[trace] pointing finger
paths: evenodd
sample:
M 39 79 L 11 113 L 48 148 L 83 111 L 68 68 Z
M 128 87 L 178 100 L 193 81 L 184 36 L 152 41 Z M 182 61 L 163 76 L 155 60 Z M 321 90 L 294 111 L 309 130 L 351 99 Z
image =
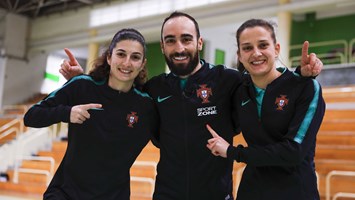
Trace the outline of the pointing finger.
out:
M 86 104 L 82 105 L 82 109 L 88 110 L 93 109 L 97 109 L 102 107 L 102 105 L 101 104 L 91 103 L 90 104 Z
M 218 138 L 219 136 L 207 123 L 206 127 L 211 134 L 214 138 Z
M 83 111 L 81 114 L 87 119 L 91 118 L 90 117 L 90 112 L 89 114 L 88 110 L 95 109 L 99 109 L 103 106 L 100 104 L 84 104 L 86 105 L 82 105 L 82 107 L 81 107 Z
M 79 64 L 78 62 L 71 51 L 67 48 L 64 48 L 64 50 L 67 55 L 69 59 L 69 64 L 72 66 L 78 66 Z
M 303 43 L 302 50 L 302 56 L 301 60 L 303 64 L 307 64 L 308 62 L 308 55 L 309 43 L 310 42 L 306 41 Z

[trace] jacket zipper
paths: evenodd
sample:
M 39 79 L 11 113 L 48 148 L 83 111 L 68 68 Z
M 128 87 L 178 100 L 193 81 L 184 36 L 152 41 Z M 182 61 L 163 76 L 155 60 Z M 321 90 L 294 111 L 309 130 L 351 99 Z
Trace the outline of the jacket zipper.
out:
M 184 137 L 185 149 L 186 167 L 186 198 L 184 199 L 189 200 L 190 198 L 189 199 L 190 190 L 190 174 L 189 165 L 190 167 L 189 159 L 188 142 L 189 139 L 188 134 L 188 130 L 187 119 L 185 118 L 183 119 L 184 123 Z M 186 113 L 186 102 L 188 98 L 187 96 L 186 98 L 183 91 L 182 98 L 183 116 L 187 116 Z

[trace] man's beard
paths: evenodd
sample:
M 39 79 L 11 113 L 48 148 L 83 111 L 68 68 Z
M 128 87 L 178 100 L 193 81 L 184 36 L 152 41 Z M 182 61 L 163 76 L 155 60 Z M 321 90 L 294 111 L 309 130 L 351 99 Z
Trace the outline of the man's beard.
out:
M 169 68 L 172 73 L 178 76 L 183 76 L 190 75 L 194 70 L 197 66 L 199 62 L 199 54 L 197 50 L 194 56 L 190 56 L 192 55 L 188 53 L 176 53 L 172 55 L 169 57 L 165 55 L 164 57 Z M 192 59 L 186 64 L 175 64 L 173 61 L 173 57 L 178 57 L 181 56 L 186 56 Z

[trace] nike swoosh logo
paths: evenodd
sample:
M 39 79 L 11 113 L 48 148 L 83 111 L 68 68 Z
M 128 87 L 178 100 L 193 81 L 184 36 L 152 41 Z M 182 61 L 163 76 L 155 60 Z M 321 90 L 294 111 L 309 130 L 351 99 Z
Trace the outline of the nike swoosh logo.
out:
M 242 101 L 241 106 L 245 106 L 246 104 L 250 102 L 250 99 L 246 100 L 248 101 Z
M 158 103 L 160 103 L 170 98 L 171 97 L 173 96 L 172 95 L 162 98 L 161 99 L 159 95 L 157 99 Z

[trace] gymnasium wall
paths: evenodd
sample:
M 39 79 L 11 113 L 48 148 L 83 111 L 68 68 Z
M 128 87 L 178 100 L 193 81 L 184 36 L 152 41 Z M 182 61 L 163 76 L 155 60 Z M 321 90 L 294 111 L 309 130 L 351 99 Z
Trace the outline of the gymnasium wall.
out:
M 300 47 L 304 40 L 308 40 L 311 45 L 309 51 L 316 53 L 318 57 L 320 57 L 325 65 L 324 69 L 321 74 L 317 79 L 323 86 L 346 85 L 351 84 L 355 84 L 355 79 L 351 78 L 355 76 L 355 18 L 355 14 L 351 14 L 342 16 L 328 18 L 318 19 L 314 12 L 306 15 L 304 20 L 293 20 L 292 24 L 291 45 L 290 57 L 298 57 L 300 53 Z M 294 62 L 293 67 L 298 65 L 300 63 Z

